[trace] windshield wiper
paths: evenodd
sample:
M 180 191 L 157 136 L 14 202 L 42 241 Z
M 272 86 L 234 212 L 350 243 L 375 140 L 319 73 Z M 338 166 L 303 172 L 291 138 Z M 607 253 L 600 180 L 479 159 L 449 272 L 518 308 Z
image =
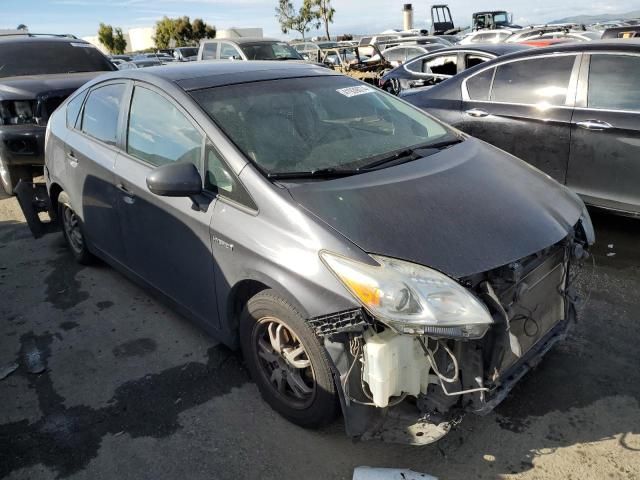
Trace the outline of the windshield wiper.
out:
M 373 162 L 354 169 L 346 169 L 330 167 L 307 171 L 280 172 L 268 173 L 267 177 L 274 180 L 281 179 L 336 178 L 354 175 L 364 173 L 382 165 L 397 162 L 397 164 L 404 163 L 433 154 L 438 151 L 463 141 L 460 137 L 456 137 L 441 141 L 413 146 L 413 147 L 396 151 L 383 157 L 373 157 L 377 159 Z
M 353 175 L 363 172 L 358 169 L 339 169 L 332 167 L 324 168 L 308 171 L 280 172 L 270 173 L 266 176 L 271 179 L 283 179 L 326 178 L 335 178 Z
M 438 142 L 427 143 L 396 151 L 384 156 L 375 158 L 374 161 L 358 168 L 359 171 L 366 170 L 370 170 L 391 163 L 398 164 L 405 163 L 428 156 L 450 146 L 457 144 L 463 141 L 459 136 Z

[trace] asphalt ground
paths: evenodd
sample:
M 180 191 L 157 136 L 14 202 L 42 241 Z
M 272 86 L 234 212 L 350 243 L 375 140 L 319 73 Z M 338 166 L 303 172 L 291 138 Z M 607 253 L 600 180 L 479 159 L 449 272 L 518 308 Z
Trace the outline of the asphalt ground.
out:
M 458 427 L 438 443 L 421 448 L 372 442 L 353 443 L 344 433 L 342 420 L 322 431 L 308 431 L 288 423 L 263 403 L 238 354 L 225 348 L 105 264 L 83 267 L 74 263 L 59 233 L 37 240 L 31 238 L 14 198 L 0 197 L 0 371 L 15 362 L 19 367 L 0 382 L 0 478 L 23 479 L 350 479 L 356 465 L 408 468 L 447 479 L 536 478 L 596 479 L 640 477 L 640 221 L 593 212 L 598 239 L 594 252 L 595 266 L 585 266 L 579 288 L 588 299 L 567 342 L 554 348 L 534 371 L 530 372 L 494 412 L 486 417 L 467 416 Z

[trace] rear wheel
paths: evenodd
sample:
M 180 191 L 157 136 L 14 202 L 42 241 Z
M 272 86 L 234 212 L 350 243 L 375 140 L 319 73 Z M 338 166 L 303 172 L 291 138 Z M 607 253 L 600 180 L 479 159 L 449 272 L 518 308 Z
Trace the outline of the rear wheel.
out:
M 85 264 L 91 263 L 94 257 L 87 249 L 84 233 L 82 227 L 82 223 L 79 217 L 70 205 L 70 201 L 68 196 L 65 192 L 61 192 L 58 197 L 58 218 L 61 223 L 64 237 L 74 257 L 78 263 Z
M 251 298 L 242 312 L 240 322 L 241 347 L 249 370 L 265 401 L 276 411 L 293 423 L 308 428 L 316 428 L 329 424 L 337 415 L 338 399 L 331 371 L 327 352 L 299 313 L 284 299 L 278 296 L 271 290 L 265 290 Z
M 32 177 L 29 167 L 7 165 L 0 155 L 0 181 L 5 192 L 9 195 L 14 195 L 15 188 L 20 180 L 31 181 Z

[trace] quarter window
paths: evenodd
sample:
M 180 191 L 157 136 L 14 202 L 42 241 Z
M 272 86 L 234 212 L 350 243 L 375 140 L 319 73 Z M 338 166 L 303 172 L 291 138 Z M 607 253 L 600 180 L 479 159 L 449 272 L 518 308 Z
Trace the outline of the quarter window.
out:
M 132 99 L 129 118 L 127 152 L 132 155 L 153 165 L 158 166 L 174 162 L 191 162 L 200 170 L 203 136 L 183 114 L 170 102 L 160 95 L 146 88 L 136 87 Z
M 231 170 L 214 147 L 208 143 L 206 147 L 205 162 L 205 189 L 249 207 L 253 209 L 257 209 L 253 201 L 238 179 Z
M 126 88 L 126 84 L 112 84 L 106 86 L 100 87 L 93 90 L 89 93 L 84 109 L 82 123 L 82 131 L 87 134 L 101 141 L 111 145 L 116 145 L 118 121 L 121 102 Z
M 640 57 L 635 56 L 598 54 L 591 56 L 590 65 L 588 91 L 588 107 L 597 109 L 628 110 L 640 111 L 640 65 Z
M 516 103 L 538 105 L 565 105 L 571 74 L 575 59 L 574 55 L 553 57 L 544 57 L 508 63 L 498 66 L 495 75 L 490 100 L 506 103 Z
M 86 91 L 73 99 L 67 104 L 66 115 L 66 123 L 68 128 L 75 128 L 80 111 L 84 100 L 86 96 Z
M 484 56 L 472 54 L 469 54 L 465 55 L 465 69 L 468 69 L 473 67 L 479 64 L 486 62 L 489 58 Z
M 468 95 L 471 100 L 484 101 L 488 100 L 492 81 L 495 68 L 490 68 L 469 78 L 466 84 Z
M 229 44 L 222 44 L 220 54 L 220 59 L 229 59 L 235 57 L 240 60 L 241 56 L 237 49 L 233 46 Z

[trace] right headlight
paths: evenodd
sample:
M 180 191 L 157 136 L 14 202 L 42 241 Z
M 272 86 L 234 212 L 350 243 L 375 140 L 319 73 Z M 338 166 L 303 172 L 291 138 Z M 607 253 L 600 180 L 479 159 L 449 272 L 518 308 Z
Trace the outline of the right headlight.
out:
M 485 305 L 468 290 L 447 276 L 435 270 L 409 262 L 376 255 L 371 256 L 379 265 L 370 265 L 325 251 L 320 254 L 323 261 L 352 294 L 373 316 L 399 333 L 422 334 L 436 337 L 459 338 L 481 338 L 493 322 L 491 315 Z

